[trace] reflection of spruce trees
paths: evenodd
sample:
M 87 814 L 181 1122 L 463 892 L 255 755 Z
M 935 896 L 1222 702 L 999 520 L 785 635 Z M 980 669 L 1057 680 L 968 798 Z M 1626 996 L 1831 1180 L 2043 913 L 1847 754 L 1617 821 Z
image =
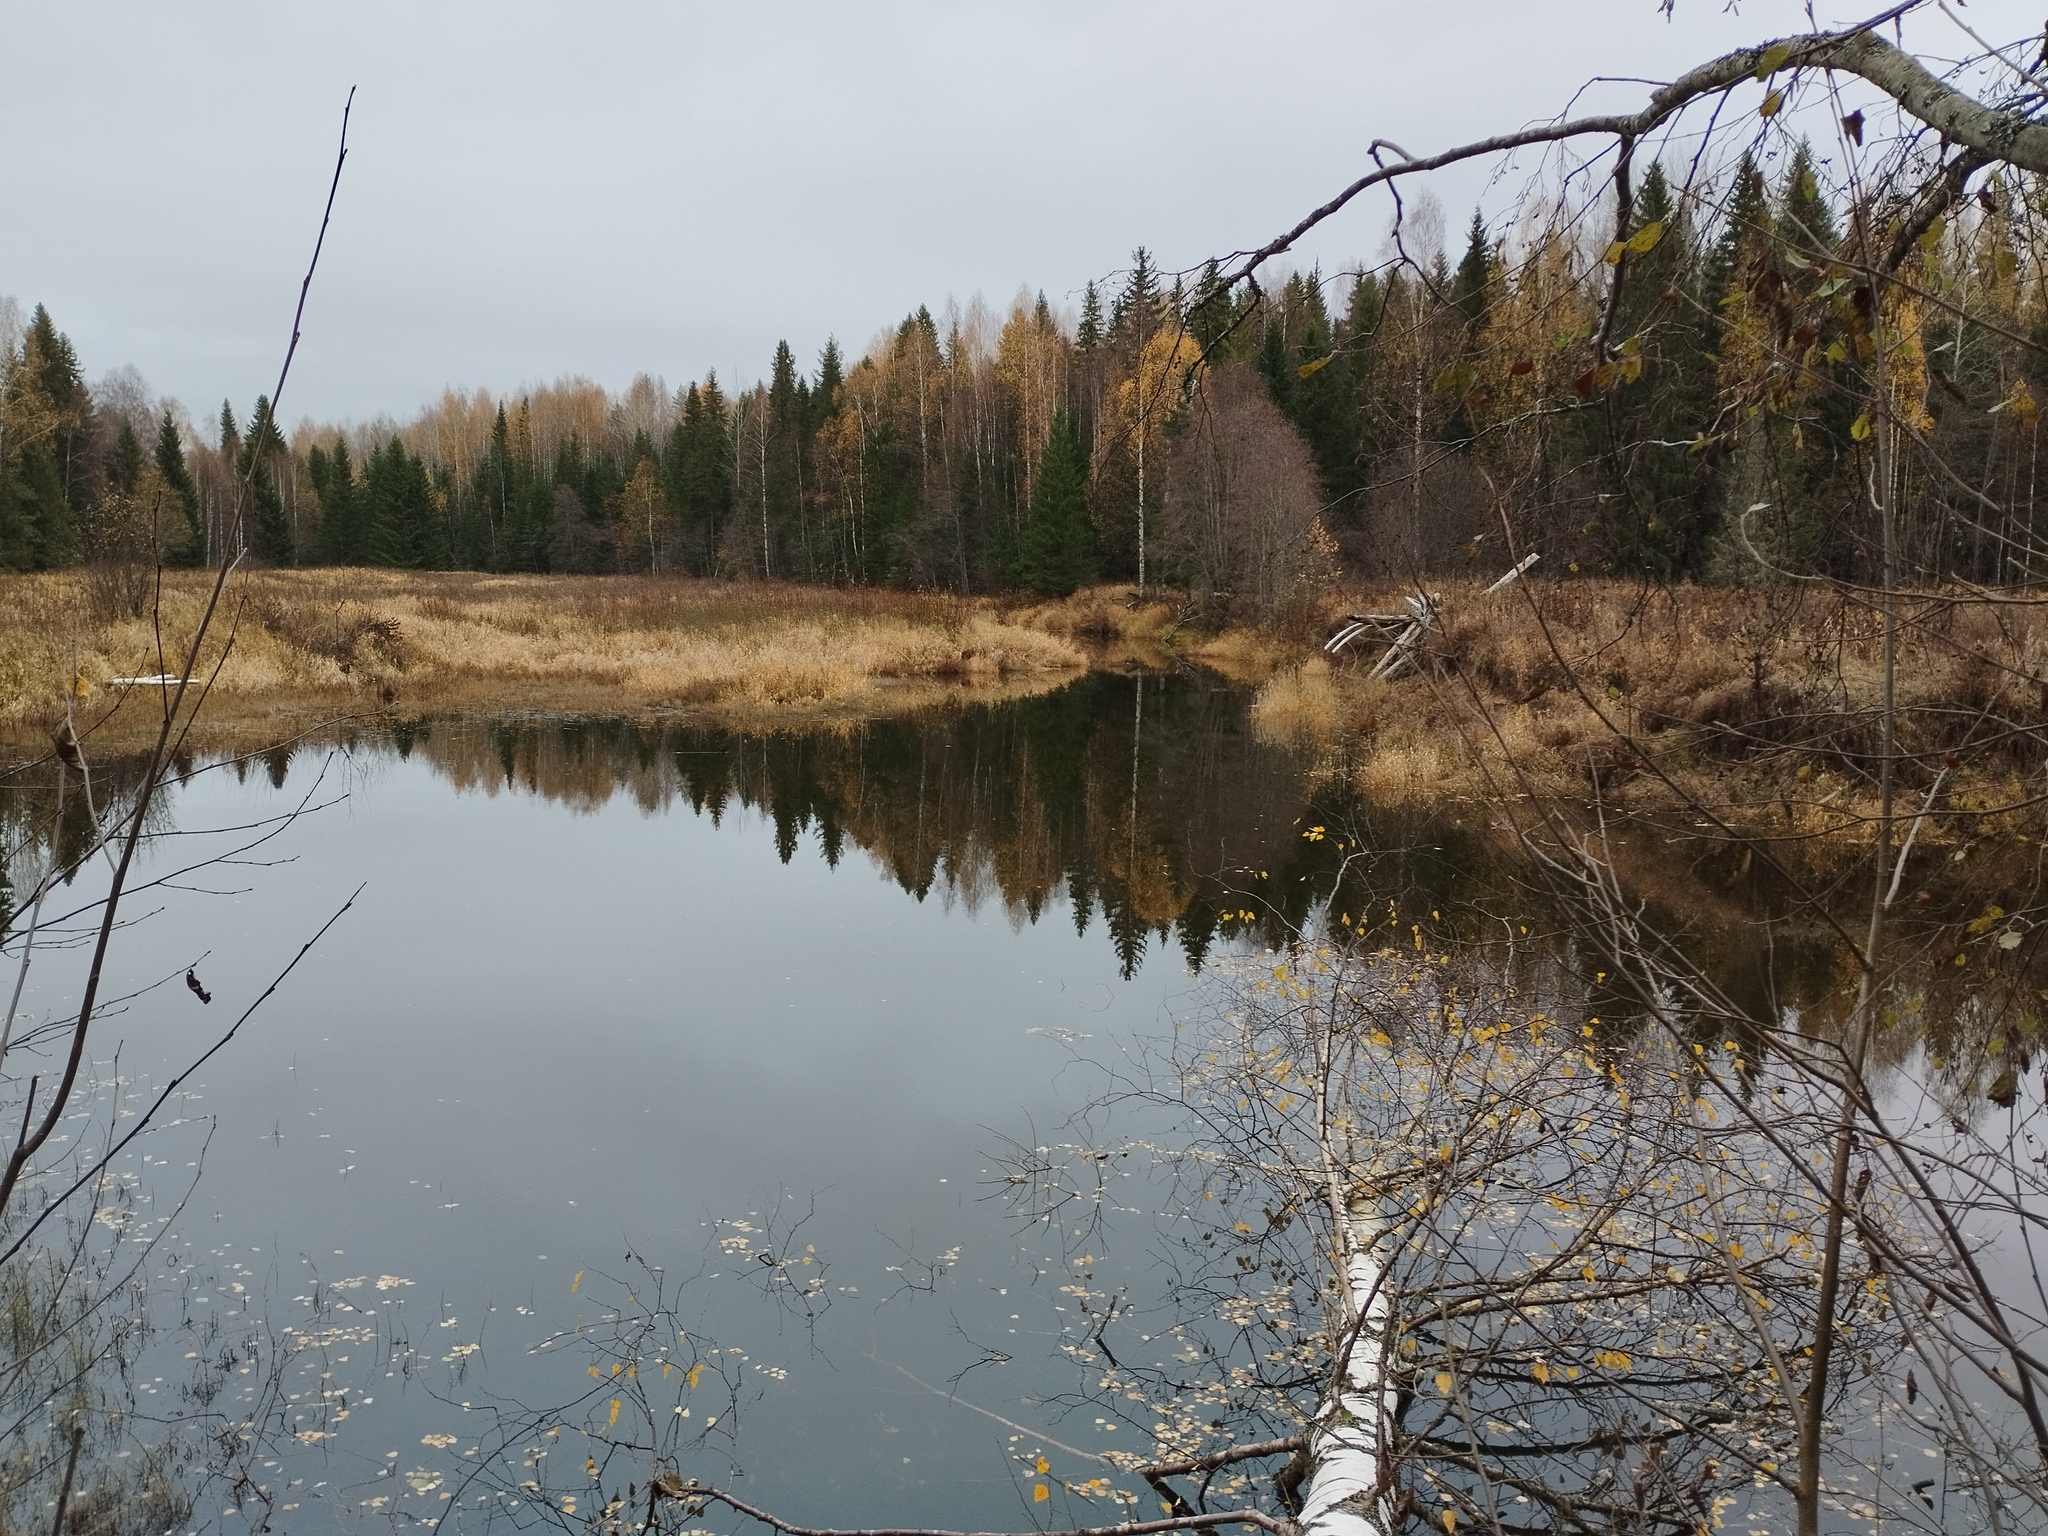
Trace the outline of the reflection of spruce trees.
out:
M 1016 922 L 1035 921 L 1063 894 L 1078 933 L 1100 919 L 1127 975 L 1141 966 L 1150 942 L 1177 943 L 1191 966 L 1200 966 L 1219 938 L 1251 937 L 1272 947 L 1286 944 L 1333 885 L 1341 833 L 1316 842 L 1301 837 L 1310 820 L 1343 821 L 1342 812 L 1308 814 L 1296 764 L 1251 737 L 1239 693 L 1196 677 L 1144 680 L 1097 673 L 1049 696 L 909 720 L 876 721 L 844 734 L 749 736 L 716 729 L 593 721 L 410 728 L 394 745 L 421 748 L 461 788 L 517 787 L 588 810 L 623 794 L 650 812 L 681 799 L 717 825 L 734 802 L 768 817 L 779 858 L 791 862 L 810 835 L 836 865 L 849 838 L 918 900 L 939 888 L 974 910 L 994 896 Z M 1339 896 L 1358 915 L 1393 898 L 1402 913 L 1441 907 L 1450 919 L 1458 885 L 1468 885 L 1475 906 L 1500 896 L 1473 847 L 1446 846 L 1440 824 L 1382 826 L 1388 845 L 1427 850 L 1353 867 L 1356 890 Z
M 1250 737 L 1241 694 L 1203 678 L 1146 679 L 1140 733 L 1132 678 L 1095 674 L 1050 697 L 912 719 L 874 722 L 844 734 L 749 736 L 718 729 L 587 720 L 395 725 L 384 740 L 401 755 L 420 754 L 459 789 L 517 789 L 587 811 L 625 796 L 650 814 L 682 801 L 717 825 L 734 805 L 764 814 L 780 858 L 792 862 L 810 835 L 835 865 L 849 840 L 919 900 L 936 888 L 973 911 L 994 898 L 1014 922 L 1037 922 L 1063 895 L 1078 933 L 1099 920 L 1127 973 L 1141 964 L 1154 937 L 1199 967 L 1220 940 L 1284 948 L 1325 898 L 1373 943 L 1412 949 L 1418 927 L 1430 949 L 1513 940 L 1542 948 L 1557 929 L 1518 880 L 1518 867 L 1458 823 L 1459 807 L 1437 815 L 1389 812 L 1306 791 L 1293 760 Z M 1784 917 L 1786 896 L 1743 877 L 1730 851 L 1644 850 L 1622 873 L 1666 931 L 1690 930 L 1689 944 L 1720 985 L 1759 1017 L 1833 995 L 1827 944 L 1797 923 L 1779 928 L 1768 947 L 1755 942 L 1757 920 Z M 41 850 L 55 809 L 54 775 L 38 770 L 0 776 L 0 847 Z M 72 871 L 93 845 L 83 796 L 69 796 L 56 857 Z M 130 759 L 95 764 L 101 812 L 116 815 L 141 769 Z M 234 759 L 231 772 L 284 781 L 292 758 L 281 751 Z M 1361 837 L 1372 853 L 1336 876 Z M 40 852 L 10 870 L 18 885 Z

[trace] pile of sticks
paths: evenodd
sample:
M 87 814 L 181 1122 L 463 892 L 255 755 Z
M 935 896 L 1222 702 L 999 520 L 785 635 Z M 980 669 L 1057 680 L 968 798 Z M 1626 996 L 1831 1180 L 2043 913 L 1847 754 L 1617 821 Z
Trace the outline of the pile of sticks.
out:
M 1443 601 L 1441 593 L 1424 593 L 1404 598 L 1405 613 L 1346 615 L 1344 624 L 1324 643 L 1324 653 L 1334 658 L 1356 641 L 1366 639 L 1388 646 L 1368 675 L 1368 679 L 1393 679 L 1412 669 L 1419 670 L 1426 639 L 1440 624 Z M 1534 565 L 1541 556 L 1532 552 L 1481 594 L 1490 597 L 1515 581 Z

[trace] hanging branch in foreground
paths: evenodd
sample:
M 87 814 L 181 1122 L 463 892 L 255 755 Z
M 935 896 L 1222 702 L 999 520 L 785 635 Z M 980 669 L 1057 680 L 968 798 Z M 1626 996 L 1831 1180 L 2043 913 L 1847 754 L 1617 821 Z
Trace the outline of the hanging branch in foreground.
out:
M 31 1159 L 50 1140 L 66 1111 L 81 1067 L 94 1015 L 103 970 L 126 880 L 143 836 L 150 811 L 170 765 L 179 716 L 199 665 L 203 646 L 241 556 L 237 549 L 251 482 L 246 477 L 238 489 L 236 507 L 208 599 L 172 688 L 164 699 L 161 724 L 124 833 L 104 905 L 63 1072 L 39 1124 L 34 1122 L 35 1088 L 33 1080 L 24 1105 L 21 1128 L 0 1177 L 0 1213 L 7 1209 Z M 290 338 L 271 403 L 273 413 L 285 387 L 300 336 L 304 308 L 321 252 L 346 158 L 348 122 L 354 91 L 352 87 L 343 114 L 337 158 L 314 251 L 301 288 Z M 25 948 L 21 963 L 24 974 L 30 958 Z M 78 751 L 74 738 L 69 745 L 73 755 Z
M 2048 126 L 2037 125 L 2022 114 L 1982 103 L 1933 75 L 1919 60 L 1880 37 L 1875 29 L 1924 6 L 1925 0 L 1908 0 L 1843 31 L 1797 35 L 1731 52 L 1693 69 L 1654 92 L 1640 112 L 1565 119 L 1483 139 L 1418 159 L 1383 139 L 1369 146 L 1377 165 L 1276 238 L 1246 254 L 1221 283 L 1224 291 L 1249 280 L 1261 264 L 1288 251 L 1304 236 L 1372 187 L 1515 149 L 1585 137 L 1607 137 L 1626 147 L 1657 130 L 1693 103 L 1751 80 L 1802 69 L 1843 72 L 1861 78 L 1944 138 L 1982 157 L 1980 165 L 1994 160 L 2040 174 L 2048 174 Z M 1400 157 L 1393 165 L 1381 160 L 1382 149 Z

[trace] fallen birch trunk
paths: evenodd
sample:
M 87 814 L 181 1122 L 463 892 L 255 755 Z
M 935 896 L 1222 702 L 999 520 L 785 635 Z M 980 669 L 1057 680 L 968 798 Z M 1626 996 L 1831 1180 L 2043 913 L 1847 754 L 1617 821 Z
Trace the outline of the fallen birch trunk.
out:
M 1348 1217 L 1346 1276 L 1351 1314 L 1356 1321 L 1341 1360 L 1341 1371 L 1308 1446 L 1313 1467 L 1299 1522 L 1304 1536 L 1381 1536 L 1391 1528 L 1387 1490 L 1382 1481 L 1383 1452 L 1387 1438 L 1386 1348 L 1391 1302 L 1387 1280 L 1392 1256 L 1377 1214 L 1353 1206 Z

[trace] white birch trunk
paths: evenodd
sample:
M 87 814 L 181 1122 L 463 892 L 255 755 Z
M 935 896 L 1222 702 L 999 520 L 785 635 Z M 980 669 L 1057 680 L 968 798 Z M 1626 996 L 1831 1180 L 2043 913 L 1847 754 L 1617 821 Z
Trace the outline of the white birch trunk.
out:
M 1392 1257 L 1377 1213 L 1353 1207 L 1349 1213 L 1347 1279 L 1352 1315 L 1360 1320 L 1343 1375 L 1309 1440 L 1313 1468 L 1300 1519 L 1303 1536 L 1381 1536 L 1388 1528 L 1386 1499 L 1379 1491 L 1388 1402 L 1385 1371 L 1388 1321 L 1392 1310 L 1386 1275 Z

